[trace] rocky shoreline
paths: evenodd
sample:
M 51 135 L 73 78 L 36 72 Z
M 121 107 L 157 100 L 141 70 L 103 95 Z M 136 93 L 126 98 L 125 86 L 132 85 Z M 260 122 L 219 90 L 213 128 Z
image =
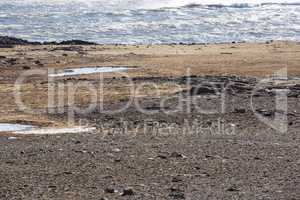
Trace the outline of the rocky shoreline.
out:
M 7 36 L 0 36 L 0 48 L 12 48 L 16 45 L 99 45 L 98 43 L 94 42 L 87 41 L 83 40 L 75 40 L 77 39 L 71 40 L 65 40 L 60 42 L 54 41 L 49 41 L 42 42 L 30 41 L 19 38 Z M 186 43 L 180 42 L 178 43 L 169 43 L 164 45 L 206 45 L 210 43 Z M 238 44 L 246 43 L 245 41 L 235 42 L 237 41 L 232 41 L 231 44 Z M 273 40 L 269 40 L 265 41 L 266 44 L 270 44 L 274 42 Z M 213 43 L 216 44 L 229 44 L 231 43 Z M 125 45 L 123 44 L 110 44 L 113 45 Z
M 15 46 L 16 45 L 97 45 L 97 43 L 90 42 L 86 41 L 78 40 L 70 40 L 59 42 L 54 42 L 56 41 L 50 42 L 33 42 L 26 40 L 18 38 L 6 36 L 0 36 L 0 48 L 11 48 Z

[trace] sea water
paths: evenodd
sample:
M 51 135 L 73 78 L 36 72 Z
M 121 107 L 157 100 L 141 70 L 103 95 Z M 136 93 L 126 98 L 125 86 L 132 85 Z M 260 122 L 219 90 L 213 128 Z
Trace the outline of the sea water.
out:
M 58 41 L 76 39 L 91 41 L 105 44 L 120 43 L 124 44 L 155 43 L 216 43 L 227 42 L 281 40 L 300 40 L 300 0 L 174 0 L 58 0 L 0 0 L 0 35 L 7 35 L 35 41 Z

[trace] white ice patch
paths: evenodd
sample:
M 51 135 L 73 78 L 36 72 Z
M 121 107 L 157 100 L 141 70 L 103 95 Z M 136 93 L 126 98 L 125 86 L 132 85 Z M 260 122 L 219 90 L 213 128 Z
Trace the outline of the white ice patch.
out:
M 98 73 L 103 73 L 118 72 L 125 71 L 129 69 L 125 67 L 86 67 L 84 68 L 80 68 L 66 69 L 61 72 L 60 72 L 53 74 L 49 74 L 49 77 L 58 77 L 69 76 L 82 75 Z

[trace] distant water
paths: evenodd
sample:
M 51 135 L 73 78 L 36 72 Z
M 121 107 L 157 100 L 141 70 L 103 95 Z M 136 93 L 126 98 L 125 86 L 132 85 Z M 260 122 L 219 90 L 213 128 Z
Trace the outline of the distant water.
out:
M 78 39 L 92 41 L 100 43 L 125 43 L 129 44 L 144 43 L 206 43 L 242 41 L 291 40 L 300 40 L 300 0 L 250 0 L 181 0 L 83 0 L 0 0 L 0 35 L 7 35 L 35 41 L 57 41 L 73 39 Z

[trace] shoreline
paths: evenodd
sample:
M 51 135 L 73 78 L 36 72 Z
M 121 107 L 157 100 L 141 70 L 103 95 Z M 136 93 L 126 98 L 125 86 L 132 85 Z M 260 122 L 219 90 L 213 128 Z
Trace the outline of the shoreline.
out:
M 276 40 L 254 41 L 242 41 L 222 42 L 208 43 L 198 42 L 200 43 L 195 42 L 187 43 L 183 42 L 173 43 L 138 43 L 134 44 L 112 43 L 99 43 L 91 41 L 74 39 L 70 40 L 54 41 L 45 41 L 41 42 L 37 41 L 32 41 L 16 37 L 8 36 L 1 36 L 0 34 L 0 48 L 5 48 L 2 46 L 8 46 L 8 48 L 13 48 L 13 46 L 34 45 L 66 45 L 86 45 L 88 46 L 93 45 L 97 45 L 101 46 L 106 45 L 129 46 L 136 46 L 136 45 L 140 46 L 147 45 L 151 46 L 164 45 L 184 45 L 188 46 L 199 45 L 208 45 L 241 44 L 269 44 L 275 42 L 289 42 L 300 43 L 300 41 L 288 40 Z

